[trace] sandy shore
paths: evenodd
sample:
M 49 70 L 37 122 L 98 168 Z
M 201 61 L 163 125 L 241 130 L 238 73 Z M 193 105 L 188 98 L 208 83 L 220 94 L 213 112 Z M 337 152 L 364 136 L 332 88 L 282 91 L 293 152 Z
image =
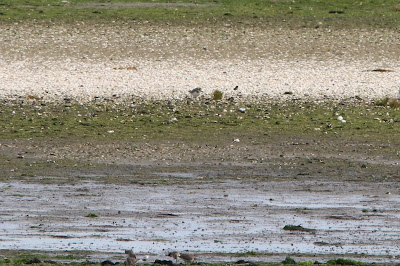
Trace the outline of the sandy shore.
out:
M 287 92 L 292 93 L 290 97 L 303 98 L 328 98 L 337 99 L 357 96 L 367 99 L 397 96 L 400 77 L 398 40 L 394 37 L 398 34 L 392 30 L 373 31 L 363 30 L 299 29 L 294 30 L 226 27 L 201 29 L 127 24 L 113 27 L 108 26 L 78 25 L 74 27 L 9 25 L 0 27 L 0 41 L 4 44 L 0 48 L 0 97 L 9 98 L 32 96 L 52 100 L 72 97 L 86 102 L 96 96 L 105 97 L 113 95 L 142 97 L 148 99 L 182 98 L 187 96 L 190 89 L 201 87 L 207 96 L 217 89 L 227 96 L 262 97 L 280 98 L 287 97 Z M 384 72 L 374 71 L 380 69 L 389 70 Z M 234 91 L 236 85 L 239 89 Z

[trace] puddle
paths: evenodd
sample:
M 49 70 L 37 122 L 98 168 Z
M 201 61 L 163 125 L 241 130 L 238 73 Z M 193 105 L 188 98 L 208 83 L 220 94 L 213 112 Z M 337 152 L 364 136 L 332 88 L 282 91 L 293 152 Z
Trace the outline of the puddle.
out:
M 183 172 L 172 172 L 168 173 L 162 172 L 164 173 L 154 173 L 155 175 L 163 177 L 167 177 L 184 178 L 200 178 L 199 176 L 192 172 L 187 173 Z
M 120 254 L 125 249 L 133 248 L 138 254 L 153 254 L 154 259 L 165 259 L 164 254 L 170 250 L 189 250 L 196 253 L 223 253 L 257 251 L 275 255 L 292 253 L 347 256 L 362 254 L 368 255 L 364 260 L 374 261 L 395 262 L 400 253 L 398 244 L 400 211 L 398 210 L 400 185 L 396 183 L 385 183 L 297 182 L 227 181 L 217 183 L 205 181 L 200 183 L 171 186 L 158 185 L 147 186 L 135 184 L 122 186 L 91 181 L 73 185 L 31 184 L 16 182 L 0 183 L 1 192 L 0 219 L 0 249 L 27 249 L 51 251 L 82 250 Z M 316 230 L 314 232 L 283 231 L 284 225 L 297 225 Z M 167 173 L 173 177 L 196 178 L 196 174 L 178 173 Z M 215 261 L 212 256 L 207 255 L 199 261 Z M 85 217 L 90 213 L 97 214 L 97 218 Z M 389 190 L 394 192 L 390 195 L 385 194 Z M 88 193 L 86 197 L 77 195 Z

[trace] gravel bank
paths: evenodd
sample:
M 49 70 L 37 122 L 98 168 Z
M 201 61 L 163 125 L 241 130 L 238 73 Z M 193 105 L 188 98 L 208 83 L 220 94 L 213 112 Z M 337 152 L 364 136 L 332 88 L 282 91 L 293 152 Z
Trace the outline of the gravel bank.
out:
M 35 26 L 16 25 L 12 26 L 1 26 L 0 33 L 2 45 L 0 49 L 0 98 L 11 98 L 32 96 L 52 100 L 72 97 L 86 102 L 96 96 L 105 97 L 113 95 L 142 97 L 148 99 L 182 98 L 188 96 L 188 90 L 197 87 L 203 88 L 204 94 L 210 94 L 216 89 L 223 91 L 225 95 L 262 98 L 267 97 L 279 99 L 283 97 L 338 99 L 357 96 L 368 99 L 387 97 L 396 97 L 400 83 L 399 46 L 398 33 L 387 30 L 369 32 L 365 30 L 298 29 L 294 30 L 247 28 L 190 29 L 177 27 L 157 27 L 145 25 L 119 25 L 114 27 L 106 26 L 80 25 L 70 28 L 59 26 Z M 391 70 L 386 72 L 372 71 L 378 69 Z M 233 90 L 234 86 L 239 86 L 238 90 Z M 284 93 L 291 92 L 291 97 Z

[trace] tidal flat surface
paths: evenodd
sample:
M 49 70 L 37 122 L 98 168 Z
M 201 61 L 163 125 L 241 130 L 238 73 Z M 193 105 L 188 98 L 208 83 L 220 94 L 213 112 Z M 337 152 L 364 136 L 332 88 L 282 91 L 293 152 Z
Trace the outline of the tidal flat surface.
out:
M 1 215 L 0 249 L 32 250 L 61 252 L 75 250 L 94 251 L 98 254 L 93 258 L 123 260 L 123 250 L 132 248 L 143 258 L 148 255 L 148 263 L 153 259 L 168 259 L 164 255 L 173 250 L 188 250 L 196 254 L 198 261 L 236 261 L 239 257 L 221 256 L 221 254 L 256 252 L 254 260 L 275 261 L 277 257 L 285 258 L 285 254 L 299 254 L 317 259 L 335 256 L 378 262 L 397 262 L 399 258 L 398 236 L 400 232 L 399 219 L 400 187 L 397 182 L 378 183 L 362 182 L 297 181 L 270 181 L 231 179 L 220 178 L 211 181 L 192 173 L 180 173 L 175 177 L 165 173 L 164 184 L 105 184 L 94 177 L 75 184 L 46 184 L 19 182 L 0 182 L 1 203 L 0 208 Z M 296 231 L 284 230 L 285 225 L 299 225 L 311 231 Z M 92 213 L 99 217 L 87 217 Z M 175 181 L 168 185 L 170 179 Z

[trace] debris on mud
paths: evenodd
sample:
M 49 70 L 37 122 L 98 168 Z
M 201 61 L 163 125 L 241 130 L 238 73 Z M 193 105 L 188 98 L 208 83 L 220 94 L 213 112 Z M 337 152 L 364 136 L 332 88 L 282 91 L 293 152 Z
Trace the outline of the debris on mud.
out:
M 315 229 L 305 228 L 300 225 L 285 225 L 283 228 L 283 230 L 294 231 L 312 232 L 313 232 L 317 231 Z

